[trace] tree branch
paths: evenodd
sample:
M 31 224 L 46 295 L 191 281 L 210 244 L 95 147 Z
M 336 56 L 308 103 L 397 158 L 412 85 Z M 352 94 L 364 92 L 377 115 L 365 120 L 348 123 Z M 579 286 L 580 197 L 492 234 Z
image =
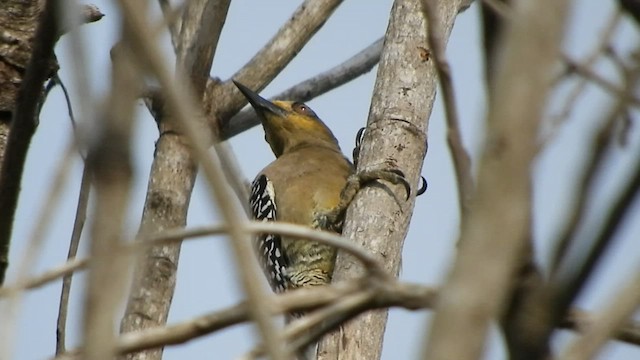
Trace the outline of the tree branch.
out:
M 295 57 L 309 40 L 324 24 L 342 0 L 305 0 L 298 8 L 287 22 L 283 25 L 272 39 L 246 64 L 228 80 L 222 83 L 210 81 L 203 101 L 205 113 L 209 119 L 210 125 L 215 129 L 215 133 L 220 134 L 220 129 L 227 126 L 225 122 L 234 115 L 246 104 L 246 100 L 240 93 L 230 79 L 238 80 L 255 91 L 259 92 Z
M 443 96 L 447 125 L 447 139 L 450 153 L 453 161 L 457 182 L 459 205 L 462 219 L 469 212 L 470 202 L 473 191 L 473 176 L 471 170 L 471 161 L 462 141 L 459 125 L 459 117 L 457 109 L 451 69 L 447 60 L 445 46 L 446 40 L 443 36 L 442 26 L 438 13 L 438 0 L 422 0 L 422 7 L 426 21 L 426 29 L 427 37 L 437 72 Z
M 386 163 L 395 164 L 405 175 L 409 184 L 417 184 L 426 149 L 426 133 L 437 86 L 437 72 L 423 51 L 427 41 L 425 32 L 415 30 L 426 28 L 419 0 L 404 1 L 398 0 L 393 5 L 386 34 L 365 134 L 361 147 L 358 171 Z M 394 188 L 395 192 L 385 186 L 370 186 L 361 189 L 348 209 L 343 234 L 379 257 L 387 272 L 397 277 L 399 269 L 401 252 L 414 204 L 414 197 L 405 203 L 398 189 Z M 319 358 L 325 360 L 362 358 L 379 359 L 382 347 L 382 341 L 388 312 L 383 310 L 363 314 L 342 327 L 343 334 L 329 334 L 320 342 Z M 362 274 L 362 269 L 353 258 L 339 254 L 333 278 L 335 282 L 356 277 Z M 438 13 L 444 25 L 443 36 L 448 37 L 462 1 L 444 1 Z
M 43 87 L 46 80 L 52 73 L 52 69 L 57 67 L 53 59 L 53 50 L 57 37 L 57 4 L 53 1 L 47 1 L 35 31 L 28 35 L 33 35 L 32 52 L 23 55 L 29 59 L 26 68 L 25 74 L 18 90 L 9 129 L 6 136 L 6 149 L 3 145 L 0 149 L 2 153 L 0 160 L 0 207 L 3 213 L 0 217 L 0 285 L 4 282 L 6 270 L 8 266 L 8 256 L 14 218 L 18 200 L 24 165 L 30 143 L 38 123 L 37 114 L 42 96 Z M 12 6 L 21 7 L 6 3 L 3 10 L 10 11 Z M 10 80 L 15 83 L 15 79 Z
M 510 27 L 504 35 L 504 49 L 489 106 L 488 123 L 488 140 L 481 160 L 477 188 L 472 206 L 472 212 L 463 224 L 458 257 L 443 289 L 423 352 L 425 359 L 475 359 L 482 350 L 490 322 L 500 316 L 512 289 L 513 279 L 526 251 L 531 215 L 530 168 L 537 149 L 534 135 L 537 131 L 550 83 L 549 79 L 558 53 L 569 1 L 541 0 L 526 4 L 518 2 Z
M 171 111 L 164 111 L 156 117 L 161 133 L 157 146 L 152 166 L 140 233 L 145 234 L 153 234 L 168 228 L 183 227 L 186 223 L 187 210 L 196 175 L 196 167 L 187 141 L 180 136 L 163 136 L 166 130 L 170 132 L 173 127 Z M 121 326 L 123 332 L 156 326 L 166 321 L 175 286 L 177 264 L 179 255 L 180 244 L 168 247 L 154 247 L 147 251 L 137 269 L 132 292 Z M 179 34 L 172 33 L 172 39 L 177 39 L 177 72 L 189 78 L 200 98 L 204 88 L 220 33 L 226 17 L 229 1 L 215 1 L 190 1 L 184 12 Z M 132 356 L 131 358 L 160 358 L 162 353 L 160 349 L 151 353 Z M 147 34 L 147 39 L 141 42 L 149 42 L 152 37 Z M 136 31 L 140 32 L 139 21 Z
M 595 358 L 598 352 L 610 337 L 612 337 L 616 332 L 633 314 L 640 302 L 640 268 L 636 268 L 632 269 L 630 278 L 625 284 L 623 290 L 611 298 L 611 302 L 599 313 L 595 317 L 592 325 L 588 327 L 584 333 L 570 344 L 560 359 L 571 360 L 585 360 Z
M 208 149 L 211 140 L 202 130 L 203 122 L 191 122 L 195 119 L 202 119 L 197 107 L 190 96 L 189 88 L 178 78 L 177 82 L 169 73 L 156 45 L 145 40 L 149 38 L 144 22 L 140 18 L 133 15 L 136 11 L 127 3 L 123 1 L 122 6 L 126 7 L 125 18 L 135 30 L 132 37 L 140 51 L 137 55 L 141 63 L 147 64 L 162 86 L 167 97 L 167 105 L 175 119 L 175 128 L 184 135 L 194 159 L 201 164 L 211 190 L 212 202 L 218 204 L 224 219 L 230 225 L 229 233 L 237 262 L 240 281 L 248 295 L 251 315 L 255 319 L 260 333 L 267 343 L 270 356 L 277 360 L 288 358 L 288 351 L 278 340 L 278 333 L 268 314 L 272 296 L 266 292 L 259 281 L 259 269 L 254 259 L 249 237 L 243 232 L 241 226 L 244 213 L 236 201 L 223 173 L 218 153 L 209 154 Z M 181 33 L 185 34 L 186 19 L 184 19 Z
M 131 137 L 136 99 L 142 82 L 142 73 L 135 68 L 130 53 L 134 47 L 130 41 L 131 27 L 125 24 L 122 30 L 120 41 L 112 51 L 113 65 L 111 91 L 103 111 L 99 116 L 102 131 L 97 134 L 97 139 L 91 144 L 86 163 L 95 185 L 95 220 L 92 225 L 90 248 L 92 259 L 89 265 L 88 286 L 83 315 L 83 348 L 87 358 L 99 360 L 110 360 L 114 356 L 115 336 L 113 331 L 116 312 L 124 296 L 130 260 L 117 251 L 123 241 L 127 208 L 129 203 L 133 172 L 131 161 Z
M 78 248 L 82 232 L 86 218 L 90 189 L 90 179 L 88 167 L 85 165 L 83 171 L 76 212 L 68 253 L 67 260 L 75 262 Z M 56 331 L 56 355 L 65 352 L 66 336 L 66 323 L 68 311 L 69 297 L 72 281 L 72 273 L 68 273 L 63 277 Z M 28 284 L 34 287 L 40 284 Z M 86 265 L 89 261 L 81 261 Z M 56 276 L 53 272 L 50 276 Z M 0 288 L 0 297 L 2 292 Z
M 370 71 L 379 61 L 383 42 L 382 38 L 376 41 L 344 62 L 328 70 L 301 82 L 271 98 L 272 99 L 286 99 L 294 101 L 306 102 L 340 86 Z M 224 122 L 220 135 L 220 140 L 226 140 L 259 124 L 259 120 L 253 109 L 246 109 L 233 116 L 228 122 Z
M 398 307 L 410 310 L 430 309 L 435 305 L 438 295 L 435 289 L 418 284 L 402 283 L 391 279 L 372 289 L 365 284 L 351 281 L 315 288 L 305 288 L 277 295 L 274 299 L 271 316 L 293 312 L 310 312 L 308 316 L 292 323 L 285 328 L 284 336 L 286 341 L 291 342 L 297 347 L 302 347 L 317 340 L 319 336 L 333 329 L 338 325 L 360 313 L 379 308 Z M 123 334 L 118 338 L 117 351 L 120 355 L 171 345 L 178 345 L 250 320 L 248 305 L 246 301 L 217 311 L 211 312 L 176 324 Z M 580 311 L 576 310 L 563 326 L 576 331 L 589 330 L 597 323 Z M 618 339 L 640 345 L 640 324 L 630 323 L 616 333 Z M 81 352 L 76 349 L 63 354 L 55 359 L 77 358 Z M 343 301 L 355 295 L 359 297 L 367 293 L 367 301 Z M 256 348 L 249 356 L 255 356 L 263 353 L 260 348 Z M 631 338 L 622 339 L 622 334 L 634 334 Z M 306 334 L 309 329 L 314 329 L 313 333 Z

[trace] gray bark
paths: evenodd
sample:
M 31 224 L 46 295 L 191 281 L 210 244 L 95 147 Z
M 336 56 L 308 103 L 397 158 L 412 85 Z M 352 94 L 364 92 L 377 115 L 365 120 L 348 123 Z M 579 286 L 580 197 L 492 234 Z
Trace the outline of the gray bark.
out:
M 427 135 L 428 121 L 436 94 L 437 76 L 434 66 L 424 54 L 427 44 L 424 19 L 419 0 L 395 1 L 392 10 L 375 86 L 365 137 L 360 152 L 359 169 L 392 163 L 402 170 L 411 184 L 418 184 L 423 161 L 427 148 Z M 386 183 L 372 185 L 361 190 L 349 208 L 343 234 L 369 250 L 381 260 L 388 272 L 397 277 L 400 268 L 402 247 L 406 236 L 414 205 L 416 187 L 414 187 L 412 197 L 406 202 L 401 187 L 391 187 L 391 193 Z M 380 359 L 388 310 L 369 311 L 346 324 L 340 330 L 326 336 L 320 344 L 319 359 Z M 356 260 L 340 253 L 333 281 L 339 281 L 364 274 Z M 461 1 L 448 1 L 439 7 L 439 15 L 444 25 L 443 34 L 448 38 Z

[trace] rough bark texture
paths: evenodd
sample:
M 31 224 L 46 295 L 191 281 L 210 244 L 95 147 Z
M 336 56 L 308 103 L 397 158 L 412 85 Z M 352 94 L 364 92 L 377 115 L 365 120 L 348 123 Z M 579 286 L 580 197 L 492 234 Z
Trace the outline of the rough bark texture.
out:
M 386 36 L 365 135 L 360 154 L 359 169 L 393 163 L 404 172 L 410 184 L 418 184 L 419 176 L 427 147 L 426 139 L 428 120 L 435 99 L 437 76 L 434 67 L 424 54 L 427 44 L 424 19 L 419 0 L 399 1 L 394 3 Z M 361 190 L 349 209 L 343 234 L 378 256 L 390 273 L 397 276 L 401 260 L 401 253 L 414 205 L 415 192 L 409 201 L 405 201 L 403 191 L 395 186 L 390 193 L 387 183 L 373 185 Z M 379 359 L 381 354 L 383 336 L 387 319 L 387 310 L 367 312 L 345 325 L 341 330 L 327 336 L 320 344 L 319 359 Z M 362 270 L 354 259 L 340 253 L 333 281 L 338 281 L 362 275 Z M 459 0 L 442 3 L 438 13 L 445 27 L 443 34 L 448 37 L 460 4 Z
M 38 108 L 43 100 L 43 83 L 59 68 L 52 49 L 59 36 L 67 29 L 51 26 L 42 32 L 39 41 L 41 50 L 32 62 L 32 54 L 36 49 L 36 33 L 44 2 L 40 0 L 5 0 L 0 3 L 0 167 L 6 166 L 6 171 L 2 171 L 0 183 L 0 246 L 0 284 L 2 284 L 7 266 L 13 219 L 18 199 L 24 162 L 31 138 L 37 125 Z M 84 6 L 82 15 L 87 23 L 99 20 L 103 15 L 95 6 Z M 20 95 L 24 102 L 20 123 L 13 124 Z M 8 142 L 13 142 L 11 156 L 7 156 Z M 32 83 L 26 80 L 28 73 L 32 74 Z M 20 130 L 13 136 L 9 135 L 16 129 Z M 29 117 L 29 122 L 24 122 L 25 114 Z M 53 3 L 52 9 L 56 7 L 58 3 Z M 33 76 L 37 71 L 40 75 Z
M 194 157 L 186 140 L 176 127 L 170 109 L 162 109 L 154 115 L 159 124 L 160 136 L 156 146 L 141 223 L 140 235 L 143 236 L 185 226 L 190 199 L 197 173 L 197 169 Z M 135 274 L 131 293 L 121 325 L 121 332 L 140 330 L 165 324 L 168 316 L 176 284 L 176 274 L 180 251 L 180 243 L 153 247 L 143 255 Z M 229 1 L 192 1 L 187 8 L 183 19 L 178 48 L 178 71 L 187 76 L 194 88 L 196 98 L 202 97 L 218 38 L 226 17 Z M 128 354 L 127 359 L 161 359 L 163 348 L 157 348 L 138 353 Z
M 0 3 L 0 23 L 2 34 L 0 38 L 0 167 L 4 163 L 4 159 L 11 126 L 11 120 L 14 114 L 19 90 L 33 50 L 33 43 L 42 3 L 36 0 L 31 1 L 7 0 Z M 0 216 L 0 231 L 2 232 L 0 244 L 0 284 L 2 284 L 8 263 L 9 242 L 14 213 L 6 208 Z M 41 94 L 32 94 L 37 97 Z
M 181 137 L 167 133 L 160 137 L 156 144 L 156 151 L 151 171 L 142 219 L 140 234 L 144 235 L 156 233 L 169 229 L 186 226 L 186 216 L 196 172 L 196 166 L 187 146 L 181 142 Z M 165 324 L 171 303 L 175 286 L 177 265 L 180 251 L 180 244 L 155 246 L 144 254 L 134 278 L 134 284 L 121 326 L 121 333 L 153 327 Z M 161 358 L 162 348 L 145 352 L 148 359 Z M 135 353 L 127 358 L 137 358 Z

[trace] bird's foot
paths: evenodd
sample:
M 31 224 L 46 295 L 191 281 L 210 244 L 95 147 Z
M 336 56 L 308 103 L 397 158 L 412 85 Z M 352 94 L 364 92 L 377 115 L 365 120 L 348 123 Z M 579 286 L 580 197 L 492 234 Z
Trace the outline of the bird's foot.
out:
M 366 184 L 374 181 L 383 180 L 387 181 L 395 185 L 402 185 L 405 190 L 406 196 L 405 200 L 408 200 L 411 194 L 411 187 L 402 171 L 396 168 L 394 162 L 388 160 L 385 165 L 366 169 L 359 171 L 348 178 L 346 184 L 341 193 L 339 204 L 334 208 L 324 213 L 319 217 L 320 221 L 319 227 L 341 233 L 347 209 L 360 189 Z

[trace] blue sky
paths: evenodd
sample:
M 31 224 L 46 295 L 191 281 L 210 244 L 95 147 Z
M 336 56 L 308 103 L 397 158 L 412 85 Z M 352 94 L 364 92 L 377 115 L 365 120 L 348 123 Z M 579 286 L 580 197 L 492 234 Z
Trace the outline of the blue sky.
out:
M 429 125 L 429 148 L 422 172 L 429 182 L 428 192 L 418 199 L 403 254 L 401 279 L 436 286 L 446 274 L 455 252 L 458 229 L 457 203 L 453 173 L 446 145 L 443 112 L 438 98 Z M 589 138 L 610 99 L 600 90 L 591 88 L 579 102 L 569 121 L 558 129 L 558 136 L 538 158 L 533 172 L 535 204 L 534 232 L 537 256 L 545 265 L 551 249 L 550 243 L 563 221 L 567 202 L 571 197 Z M 261 94 L 269 96 L 345 60 L 384 34 L 392 1 L 388 0 L 371 1 L 355 0 L 345 2 L 292 63 Z M 178 274 L 178 283 L 169 322 L 177 322 L 235 303 L 242 297 L 234 274 L 231 253 L 222 236 L 184 243 Z M 9 282 L 15 278 L 15 266 L 23 254 L 43 200 L 50 188 L 52 177 L 70 139 L 71 130 L 61 90 L 55 89 L 47 101 L 29 155 L 14 232 Z M 481 148 L 485 105 L 481 68 L 479 18 L 476 4 L 458 17 L 448 48 L 457 93 L 464 141 L 475 158 Z M 248 60 L 276 31 L 302 1 L 265 1 L 233 0 L 213 66 L 212 75 L 226 79 Z M 44 359 L 54 352 L 60 281 L 27 293 L 20 310 L 13 359 Z M 308 103 L 334 132 L 346 154 L 350 154 L 357 130 L 365 124 L 375 77 L 374 71 Z M 638 204 L 634 204 L 634 215 L 627 220 L 616 244 L 607 254 L 606 262 L 578 303 L 585 308 L 594 309 L 603 304 L 640 261 Z M 117 36 L 119 13 L 110 1 L 95 1 L 96 5 L 107 15 L 101 21 L 82 28 L 90 69 L 89 81 L 99 104 L 109 87 L 109 52 Z M 74 217 L 82 165 L 76 160 L 51 224 L 34 274 L 64 262 Z M 247 351 L 255 338 L 250 326 L 242 325 L 165 350 L 165 359 L 233 359 Z M 135 185 L 128 218 L 129 234 L 134 235 L 140 219 L 157 130 L 143 105 L 139 103 L 134 142 L 135 154 Z M 576 1 L 564 46 L 569 54 L 578 57 L 588 52 L 613 9 L 611 2 L 595 0 Z M 383 353 L 383 359 L 408 358 L 417 353 L 423 340 L 429 313 L 392 310 Z M 603 209 L 598 204 L 606 203 L 625 176 L 633 155 L 640 151 L 638 128 L 633 126 L 629 145 L 610 154 L 611 164 L 601 178 L 589 213 L 590 224 L 596 224 Z M 232 139 L 231 143 L 245 176 L 251 178 L 274 158 L 263 138 L 262 128 L 257 127 Z M 189 225 L 211 224 L 218 221 L 217 213 L 204 194 L 204 183 L 198 179 L 189 214 Z M 75 277 L 72 295 L 68 347 L 78 345 L 84 276 Z M 73 70 L 67 39 L 63 38 L 56 50 L 61 66 L 61 77 L 73 91 Z M 640 348 L 612 343 L 600 358 L 616 360 L 640 358 Z M 629 49 L 638 41 L 637 29 L 626 20 L 616 34 L 615 43 L 620 50 Z M 499 337 L 494 335 L 487 351 L 486 359 L 504 359 Z M 597 70 L 614 78 L 614 69 L 601 62 Z M 555 343 L 560 347 L 573 336 L 564 331 Z M 557 91 L 552 103 L 557 105 L 563 92 Z M 90 113 L 82 122 L 95 122 Z M 165 41 L 167 55 L 171 54 L 170 43 Z M 159 11 L 153 2 L 155 16 Z

